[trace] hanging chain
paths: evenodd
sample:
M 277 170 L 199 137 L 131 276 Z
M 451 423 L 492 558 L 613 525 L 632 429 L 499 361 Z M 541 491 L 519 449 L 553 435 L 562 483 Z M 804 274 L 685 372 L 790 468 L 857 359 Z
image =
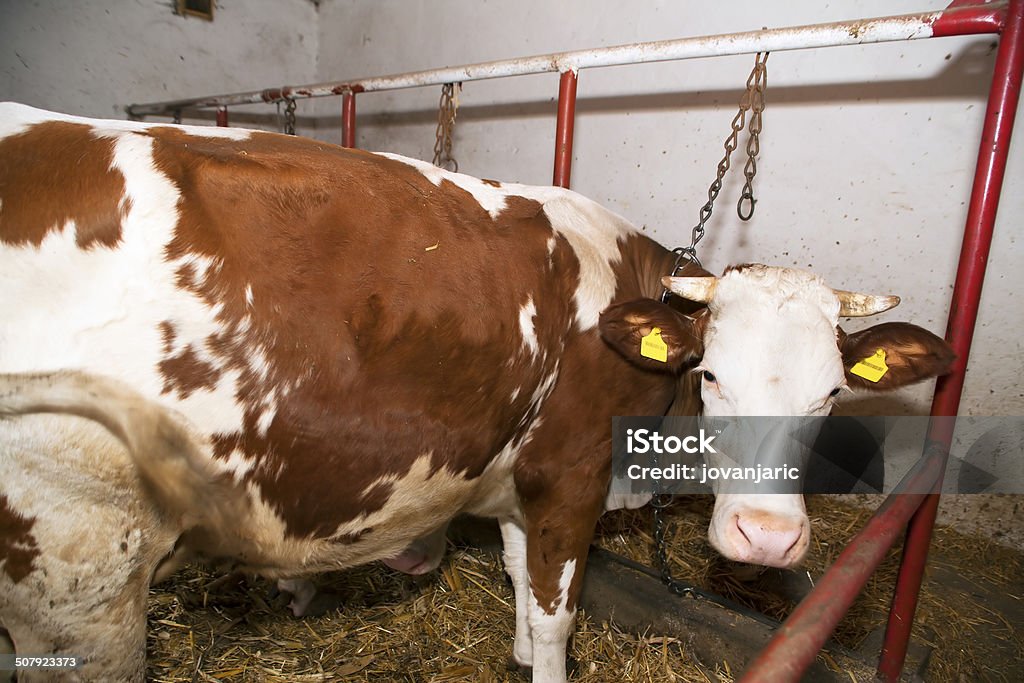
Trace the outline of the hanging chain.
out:
M 696 589 L 679 581 L 671 573 L 666 536 L 667 525 L 664 516 L 664 509 L 670 504 L 671 496 L 661 492 L 661 480 L 659 479 L 655 485 L 655 490 L 650 503 L 653 510 L 653 530 L 655 549 L 660 570 L 660 576 L 663 583 L 674 593 L 680 596 L 694 595 Z M 652 454 L 652 465 L 655 469 L 659 466 L 657 453 L 655 450 Z
M 292 97 L 287 97 L 285 100 L 285 117 L 283 130 L 285 134 L 294 136 L 296 134 L 295 130 L 296 126 L 296 117 L 295 113 L 296 107 L 296 100 Z
M 737 214 L 741 220 L 746 221 L 752 217 L 756 201 L 754 197 L 752 184 L 757 171 L 756 160 L 760 150 L 759 137 L 762 130 L 762 114 L 765 104 L 764 94 L 767 84 L 767 61 L 769 53 L 757 53 L 754 66 L 746 82 L 746 89 L 740 100 L 739 109 L 731 124 L 731 131 L 724 144 L 725 153 L 717 168 L 716 177 L 708 189 L 708 200 L 700 210 L 698 223 L 692 230 L 690 247 L 678 247 L 673 250 L 677 255 L 671 276 L 676 276 L 689 261 L 701 268 L 696 252 L 696 247 L 705 234 L 705 225 L 712 215 L 715 202 L 722 188 L 723 180 L 730 167 L 732 152 L 738 147 L 738 137 L 745 127 L 746 113 L 750 110 L 749 137 L 746 148 L 747 160 L 744 169 L 745 182 L 741 196 L 737 203 Z M 673 592 L 679 595 L 694 594 L 694 588 L 678 581 L 671 573 L 666 540 L 666 522 L 663 511 L 670 504 L 670 496 L 662 493 L 657 486 L 652 497 L 654 542 L 663 583 Z M 668 289 L 662 291 L 661 302 L 666 303 L 670 296 Z M 654 467 L 658 466 L 656 454 L 654 454 Z M 748 204 L 748 209 L 744 212 L 744 203 Z
M 461 83 L 448 83 L 443 85 L 440 99 L 433 160 L 434 165 L 454 172 L 458 172 L 458 164 L 452 155 L 453 133 L 458 106 L 458 92 L 461 92 L 462 87 Z
M 748 156 L 744 171 L 746 178 L 742 194 L 737 204 L 737 212 L 744 222 L 752 217 L 755 203 L 752 185 L 756 170 L 756 157 L 759 153 L 759 136 L 762 130 L 762 113 L 765 105 L 764 94 L 767 83 L 767 69 L 766 64 L 769 53 L 757 53 L 754 66 L 746 82 L 746 89 L 739 103 L 739 109 L 731 123 L 731 131 L 724 143 L 725 153 L 717 168 L 716 178 L 708 188 L 708 200 L 700 210 L 698 224 L 692 229 L 690 246 L 676 248 L 677 259 L 671 275 L 675 276 L 689 262 L 702 266 L 696 254 L 696 247 L 705 234 L 705 225 L 712 215 L 715 202 L 722 188 L 723 180 L 731 165 L 731 155 L 738 145 L 738 136 L 746 126 L 746 113 L 751 112 L 749 131 L 750 135 L 746 150 Z M 743 211 L 744 202 L 749 202 L 749 210 Z M 667 291 L 662 298 L 667 300 Z
M 174 109 L 173 112 L 172 122 L 175 124 L 181 124 L 182 119 L 181 114 L 181 109 Z
M 761 59 L 761 53 L 757 54 L 753 70 L 748 78 L 745 98 L 749 99 L 749 103 L 751 114 L 749 126 L 749 136 L 746 147 L 747 155 L 747 160 L 744 167 L 745 182 L 741 196 L 737 203 L 737 214 L 741 220 L 748 221 L 752 217 L 756 202 L 754 197 L 752 184 L 757 171 L 756 160 L 760 150 L 759 141 L 759 136 L 762 130 L 762 114 L 765 104 L 764 93 L 767 86 L 767 71 L 766 64 L 768 53 L 764 53 L 764 60 Z M 749 209 L 744 212 L 744 202 L 749 203 Z

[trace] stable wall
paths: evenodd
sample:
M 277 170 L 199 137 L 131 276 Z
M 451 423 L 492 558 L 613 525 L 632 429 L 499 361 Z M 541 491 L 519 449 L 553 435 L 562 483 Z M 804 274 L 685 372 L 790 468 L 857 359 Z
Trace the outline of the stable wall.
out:
M 307 0 L 221 0 L 216 3 L 214 22 L 173 13 L 174 0 L 89 0 L 0 0 L 0 98 L 72 114 L 109 118 L 126 118 L 124 107 L 131 103 L 264 88 L 271 84 L 306 82 L 314 77 L 318 36 L 316 6 Z M 273 106 L 237 112 L 237 124 L 275 129 L 277 124 Z M 186 121 L 212 121 L 214 114 L 210 110 Z

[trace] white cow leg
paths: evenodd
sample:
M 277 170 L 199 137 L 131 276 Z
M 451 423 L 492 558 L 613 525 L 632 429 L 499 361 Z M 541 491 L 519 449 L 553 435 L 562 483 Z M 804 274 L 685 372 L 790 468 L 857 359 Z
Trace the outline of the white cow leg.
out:
M 533 676 L 534 683 L 562 683 L 566 681 L 566 652 L 567 642 L 574 628 L 575 620 L 575 605 L 567 607 L 570 601 L 569 588 L 576 571 L 577 560 L 568 560 L 563 564 L 558 585 L 559 593 L 551 613 L 552 605 L 542 606 L 531 591 L 529 621 L 533 637 L 533 653 L 534 657 Z
M 524 466 L 523 484 L 517 478 L 517 485 L 526 488 L 526 496 L 520 491 L 526 534 L 526 562 L 529 578 L 529 623 L 533 644 L 533 682 L 538 683 L 564 683 L 566 679 L 566 646 L 575 626 L 575 618 L 590 541 L 593 537 L 595 523 L 603 510 L 608 481 L 601 471 L 588 472 L 585 467 L 574 467 L 564 472 L 557 466 L 532 472 L 528 461 Z M 544 463 L 549 465 L 551 458 L 546 455 Z M 544 495 L 536 495 L 539 488 Z
M 529 586 L 529 579 L 526 561 L 526 535 L 524 529 L 513 519 L 500 520 L 500 527 L 503 540 L 505 569 L 514 584 L 516 623 L 513 651 L 514 662 L 522 667 L 533 667 L 534 646 L 529 617 L 530 605 L 533 601 Z

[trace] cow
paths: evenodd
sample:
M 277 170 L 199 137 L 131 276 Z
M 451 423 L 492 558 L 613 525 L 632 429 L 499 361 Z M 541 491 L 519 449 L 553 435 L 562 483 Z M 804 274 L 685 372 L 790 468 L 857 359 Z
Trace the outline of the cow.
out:
M 827 412 L 838 389 L 860 382 L 848 369 L 876 349 L 886 349 L 892 371 L 871 388 L 889 389 L 948 371 L 951 355 L 941 338 L 908 323 L 887 323 L 847 336 L 838 329 L 839 317 L 880 313 L 896 299 L 834 290 L 812 273 L 766 266 L 732 268 L 716 279 L 650 239 L 628 221 L 571 190 L 480 180 L 391 154 L 377 154 L 266 132 L 85 119 L 0 103 L 0 414 L 0 620 L 20 653 L 80 655 L 84 678 L 136 680 L 144 675 L 144 589 L 187 555 L 292 582 L 316 573 L 383 559 L 405 571 L 425 571 L 436 564 L 439 533 L 457 513 L 498 518 L 517 611 L 512 658 L 538 681 L 565 681 L 565 644 L 572 630 L 588 548 L 596 521 L 610 503 L 612 416 L 707 412 L 711 414 L 807 414 Z M 711 541 L 727 558 L 791 567 L 806 553 L 810 531 L 802 505 L 732 499 L 715 506 Z M 666 348 L 660 360 L 640 354 L 641 342 L 657 327 Z M 780 348 L 789 360 L 784 374 L 777 369 Z M 678 295 L 660 302 L 666 286 Z

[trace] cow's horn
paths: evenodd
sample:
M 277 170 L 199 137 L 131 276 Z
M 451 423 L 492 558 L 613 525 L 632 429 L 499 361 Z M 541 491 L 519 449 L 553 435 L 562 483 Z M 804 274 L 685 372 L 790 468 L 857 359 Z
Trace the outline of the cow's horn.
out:
M 900 298 L 894 295 L 882 296 L 865 294 L 840 290 L 833 290 L 841 304 L 839 315 L 843 317 L 861 317 L 873 315 L 890 309 L 900 304 Z
M 717 277 L 674 277 L 664 276 L 662 280 L 663 285 L 675 294 L 694 302 L 709 303 L 714 295 L 717 283 Z

